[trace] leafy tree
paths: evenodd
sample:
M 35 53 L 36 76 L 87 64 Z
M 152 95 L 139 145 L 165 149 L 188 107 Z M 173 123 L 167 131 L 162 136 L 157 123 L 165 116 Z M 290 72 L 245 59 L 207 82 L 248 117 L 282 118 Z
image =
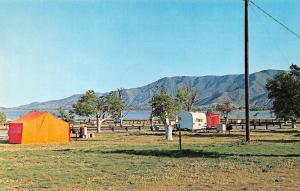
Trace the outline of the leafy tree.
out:
M 266 85 L 266 89 L 268 90 L 268 96 L 273 102 L 272 110 L 273 110 L 275 114 L 278 118 L 282 118 L 287 121 L 288 120 L 292 120 L 292 125 L 293 129 L 295 126 L 294 124 L 295 118 L 300 117 L 300 103 L 299 105 L 300 99 L 300 69 L 297 65 L 291 64 L 289 72 L 281 72 L 276 75 L 273 79 L 269 79 Z
M 74 114 L 72 110 L 69 110 L 67 113 L 66 110 L 65 111 L 64 107 L 60 106 L 58 108 L 57 107 L 58 117 L 65 121 L 70 122 L 72 122 L 74 119 Z
M 106 100 L 107 98 L 108 111 L 111 115 L 113 118 L 117 118 L 121 119 L 123 117 L 122 115 L 122 111 L 123 111 L 125 107 L 125 103 L 123 99 L 123 89 L 118 89 L 117 91 L 113 91 L 108 94 Z
M 210 108 L 208 108 L 206 113 L 209 114 L 213 113 L 213 110 Z
M 88 90 L 85 94 L 80 97 L 78 101 L 74 104 L 73 105 L 73 106 L 75 113 L 81 116 L 90 117 L 96 113 L 97 112 L 98 98 L 96 94 L 93 90 Z
M 229 115 L 232 111 L 236 110 L 236 107 L 233 105 L 229 99 L 225 99 L 222 104 L 218 104 L 216 107 L 216 110 L 220 112 L 221 112 L 224 117 L 225 121 L 225 124 L 228 124 L 228 119 Z
M 199 92 L 196 88 L 184 86 L 184 85 L 179 87 L 176 97 L 176 101 L 177 101 L 179 106 L 181 110 L 184 110 L 189 112 L 192 111 L 193 107 L 193 106 L 198 100 L 199 96 Z
M 104 96 L 100 96 L 99 98 L 93 90 L 88 90 L 85 94 L 80 97 L 78 101 L 74 104 L 73 103 L 73 108 L 75 113 L 81 116 L 90 117 L 95 116 L 97 120 L 97 131 L 100 132 L 101 130 L 101 123 L 100 118 L 104 118 L 107 111 L 108 105 L 107 107 L 106 97 Z
M 160 91 L 156 92 L 153 96 L 152 101 L 152 109 L 153 107 L 152 115 L 160 118 L 160 119 L 163 123 L 165 127 L 165 138 L 168 140 L 172 140 L 172 127 L 170 124 L 170 123 L 169 119 L 173 117 L 176 112 L 178 108 L 176 104 L 176 101 L 172 97 L 167 94 L 165 86 L 161 86 Z
M 5 124 L 7 120 L 5 113 L 1 112 L 0 113 L 0 124 Z
M 101 130 L 101 125 L 103 121 L 112 117 L 115 118 L 122 118 L 122 111 L 123 111 L 125 107 L 125 103 L 122 97 L 123 97 L 123 89 L 118 89 L 117 91 L 113 91 L 108 94 L 107 95 L 98 97 L 94 91 L 93 90 L 89 90 L 82 96 L 80 98 L 73 106 L 74 112 L 79 115 L 81 116 L 90 117 L 95 116 L 97 120 L 97 131 L 100 132 Z

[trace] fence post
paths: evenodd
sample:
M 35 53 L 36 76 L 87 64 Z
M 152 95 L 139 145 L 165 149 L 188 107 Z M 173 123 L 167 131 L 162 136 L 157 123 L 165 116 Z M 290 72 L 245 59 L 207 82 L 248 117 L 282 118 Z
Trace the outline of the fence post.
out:
M 268 122 L 266 122 L 266 128 L 268 131 Z
M 113 126 L 109 125 L 109 129 L 110 128 L 113 133 L 114 131 L 114 130 Z
M 182 146 L 181 133 L 181 129 L 179 129 L 179 150 L 181 151 L 182 150 Z

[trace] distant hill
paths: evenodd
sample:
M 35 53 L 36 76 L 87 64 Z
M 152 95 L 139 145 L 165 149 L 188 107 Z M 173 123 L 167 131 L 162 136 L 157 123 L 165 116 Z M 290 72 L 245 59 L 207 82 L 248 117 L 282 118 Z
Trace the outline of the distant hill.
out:
M 127 105 L 133 108 L 149 108 L 149 104 L 152 94 L 152 89 L 155 87 L 159 87 L 164 83 L 169 94 L 176 95 L 178 88 L 182 85 L 186 85 L 196 87 L 200 93 L 200 100 L 195 106 L 210 106 L 210 105 L 222 102 L 224 98 L 230 99 L 235 105 L 239 106 L 243 105 L 244 99 L 244 77 L 243 73 L 238 75 L 210 76 L 186 76 L 166 77 L 145 86 L 125 90 L 125 98 Z M 280 70 L 262 70 L 264 71 L 257 72 L 250 75 L 250 103 L 252 107 L 270 107 L 271 103 L 267 97 L 267 93 L 265 86 L 267 79 L 273 78 Z M 42 110 L 53 110 L 60 106 L 62 106 L 68 109 L 72 107 L 72 104 L 76 102 L 80 96 L 80 93 L 66 98 L 58 100 L 53 100 L 45 102 L 36 102 L 9 109 L 20 110 L 31 110 L 35 109 Z
M 176 95 L 177 89 L 182 85 L 186 85 L 190 86 L 195 87 L 199 90 L 200 94 L 200 100 L 195 106 L 207 106 L 218 103 L 222 102 L 226 98 L 230 99 L 234 104 L 238 106 L 242 106 L 244 102 L 244 74 L 238 75 L 210 76 L 186 76 L 166 77 L 145 86 L 126 90 L 126 99 L 128 103 L 132 103 L 131 105 L 138 107 L 142 107 L 147 106 L 149 102 L 152 95 L 152 89 L 156 86 L 160 87 L 164 83 L 169 94 Z M 265 86 L 267 80 L 272 78 L 281 70 L 262 70 L 264 71 L 257 72 L 250 75 L 250 96 L 251 106 L 260 107 L 270 107 L 271 104 L 267 97 L 267 92 Z
M 35 102 L 25 105 L 20 106 L 18 107 L 12 108 L 14 109 L 27 110 L 31 110 L 35 109 L 40 110 L 46 109 L 47 111 L 48 109 L 50 110 L 58 108 L 60 106 L 64 107 L 65 108 L 71 108 L 72 104 L 76 102 L 79 98 L 82 95 L 80 94 L 76 94 L 69 97 L 63 99 L 47 101 L 45 102 Z

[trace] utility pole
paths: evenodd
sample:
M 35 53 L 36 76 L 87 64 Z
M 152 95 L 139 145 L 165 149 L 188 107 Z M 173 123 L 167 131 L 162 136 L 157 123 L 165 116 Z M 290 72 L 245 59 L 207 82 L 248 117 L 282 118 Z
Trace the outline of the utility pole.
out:
M 246 127 L 246 142 L 250 142 L 250 125 L 249 108 L 249 57 L 248 52 L 249 54 L 248 45 L 248 2 L 249 4 L 248 0 L 244 0 L 245 2 L 245 109 Z
M 180 153 L 182 150 L 182 138 L 181 133 L 181 129 L 179 126 L 179 147 Z

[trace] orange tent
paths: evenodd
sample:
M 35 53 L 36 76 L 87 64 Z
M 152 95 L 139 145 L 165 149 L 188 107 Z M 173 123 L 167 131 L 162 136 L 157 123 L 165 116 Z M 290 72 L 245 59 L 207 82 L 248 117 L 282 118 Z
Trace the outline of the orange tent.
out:
M 9 123 L 9 128 L 8 133 L 9 139 L 9 143 L 27 144 L 40 143 L 70 143 L 70 128 L 69 123 L 57 118 L 49 112 L 31 112 L 26 115 L 16 120 Z

